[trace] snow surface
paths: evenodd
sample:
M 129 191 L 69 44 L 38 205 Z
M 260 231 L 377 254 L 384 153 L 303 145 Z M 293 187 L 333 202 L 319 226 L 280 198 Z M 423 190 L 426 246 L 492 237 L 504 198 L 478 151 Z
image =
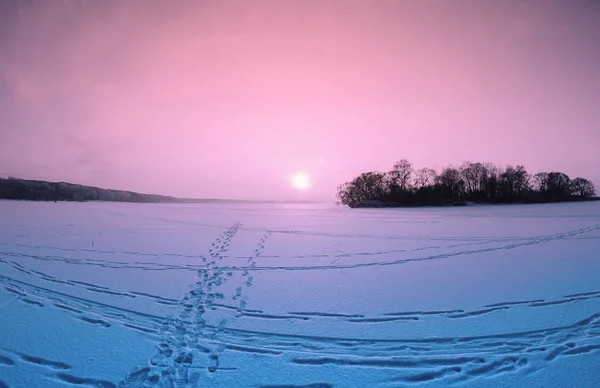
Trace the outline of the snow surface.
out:
M 263 204 L 189 205 L 89 203 L 45 203 L 0 201 L 0 387 L 308 387 L 600 387 L 600 203 L 409 209 L 350 209 L 326 205 L 267 205 Z

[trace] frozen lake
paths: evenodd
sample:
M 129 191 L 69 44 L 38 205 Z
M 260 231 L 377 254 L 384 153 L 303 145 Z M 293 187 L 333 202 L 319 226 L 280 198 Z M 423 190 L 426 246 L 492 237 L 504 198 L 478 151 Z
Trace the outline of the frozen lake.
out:
M 43 203 L 0 201 L 0 387 L 302 387 L 306 388 L 351 387 L 600 387 L 600 202 L 588 203 L 412 209 L 350 209 L 328 205 L 181 205 L 86 203 Z

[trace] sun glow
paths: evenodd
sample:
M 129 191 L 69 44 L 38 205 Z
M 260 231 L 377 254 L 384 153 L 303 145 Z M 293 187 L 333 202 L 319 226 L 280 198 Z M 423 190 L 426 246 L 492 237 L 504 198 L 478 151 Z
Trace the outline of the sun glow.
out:
M 310 179 L 308 175 L 302 172 L 297 173 L 292 176 L 291 181 L 292 186 L 298 190 L 305 190 L 310 187 Z

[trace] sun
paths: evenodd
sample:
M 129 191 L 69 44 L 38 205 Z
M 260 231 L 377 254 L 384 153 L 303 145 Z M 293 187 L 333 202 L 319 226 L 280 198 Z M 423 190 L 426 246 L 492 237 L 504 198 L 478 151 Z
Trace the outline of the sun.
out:
M 298 190 L 305 190 L 309 188 L 310 186 L 310 179 L 308 175 L 302 172 L 298 172 L 291 178 L 291 182 L 292 186 Z

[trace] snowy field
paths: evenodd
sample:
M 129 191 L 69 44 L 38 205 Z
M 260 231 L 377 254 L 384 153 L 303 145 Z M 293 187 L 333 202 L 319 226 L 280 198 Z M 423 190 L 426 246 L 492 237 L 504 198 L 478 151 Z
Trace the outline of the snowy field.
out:
M 411 209 L 350 209 L 326 205 L 179 205 L 87 203 L 43 203 L 0 201 L 0 387 L 260 387 L 264 388 L 393 387 L 600 387 L 600 203 Z

